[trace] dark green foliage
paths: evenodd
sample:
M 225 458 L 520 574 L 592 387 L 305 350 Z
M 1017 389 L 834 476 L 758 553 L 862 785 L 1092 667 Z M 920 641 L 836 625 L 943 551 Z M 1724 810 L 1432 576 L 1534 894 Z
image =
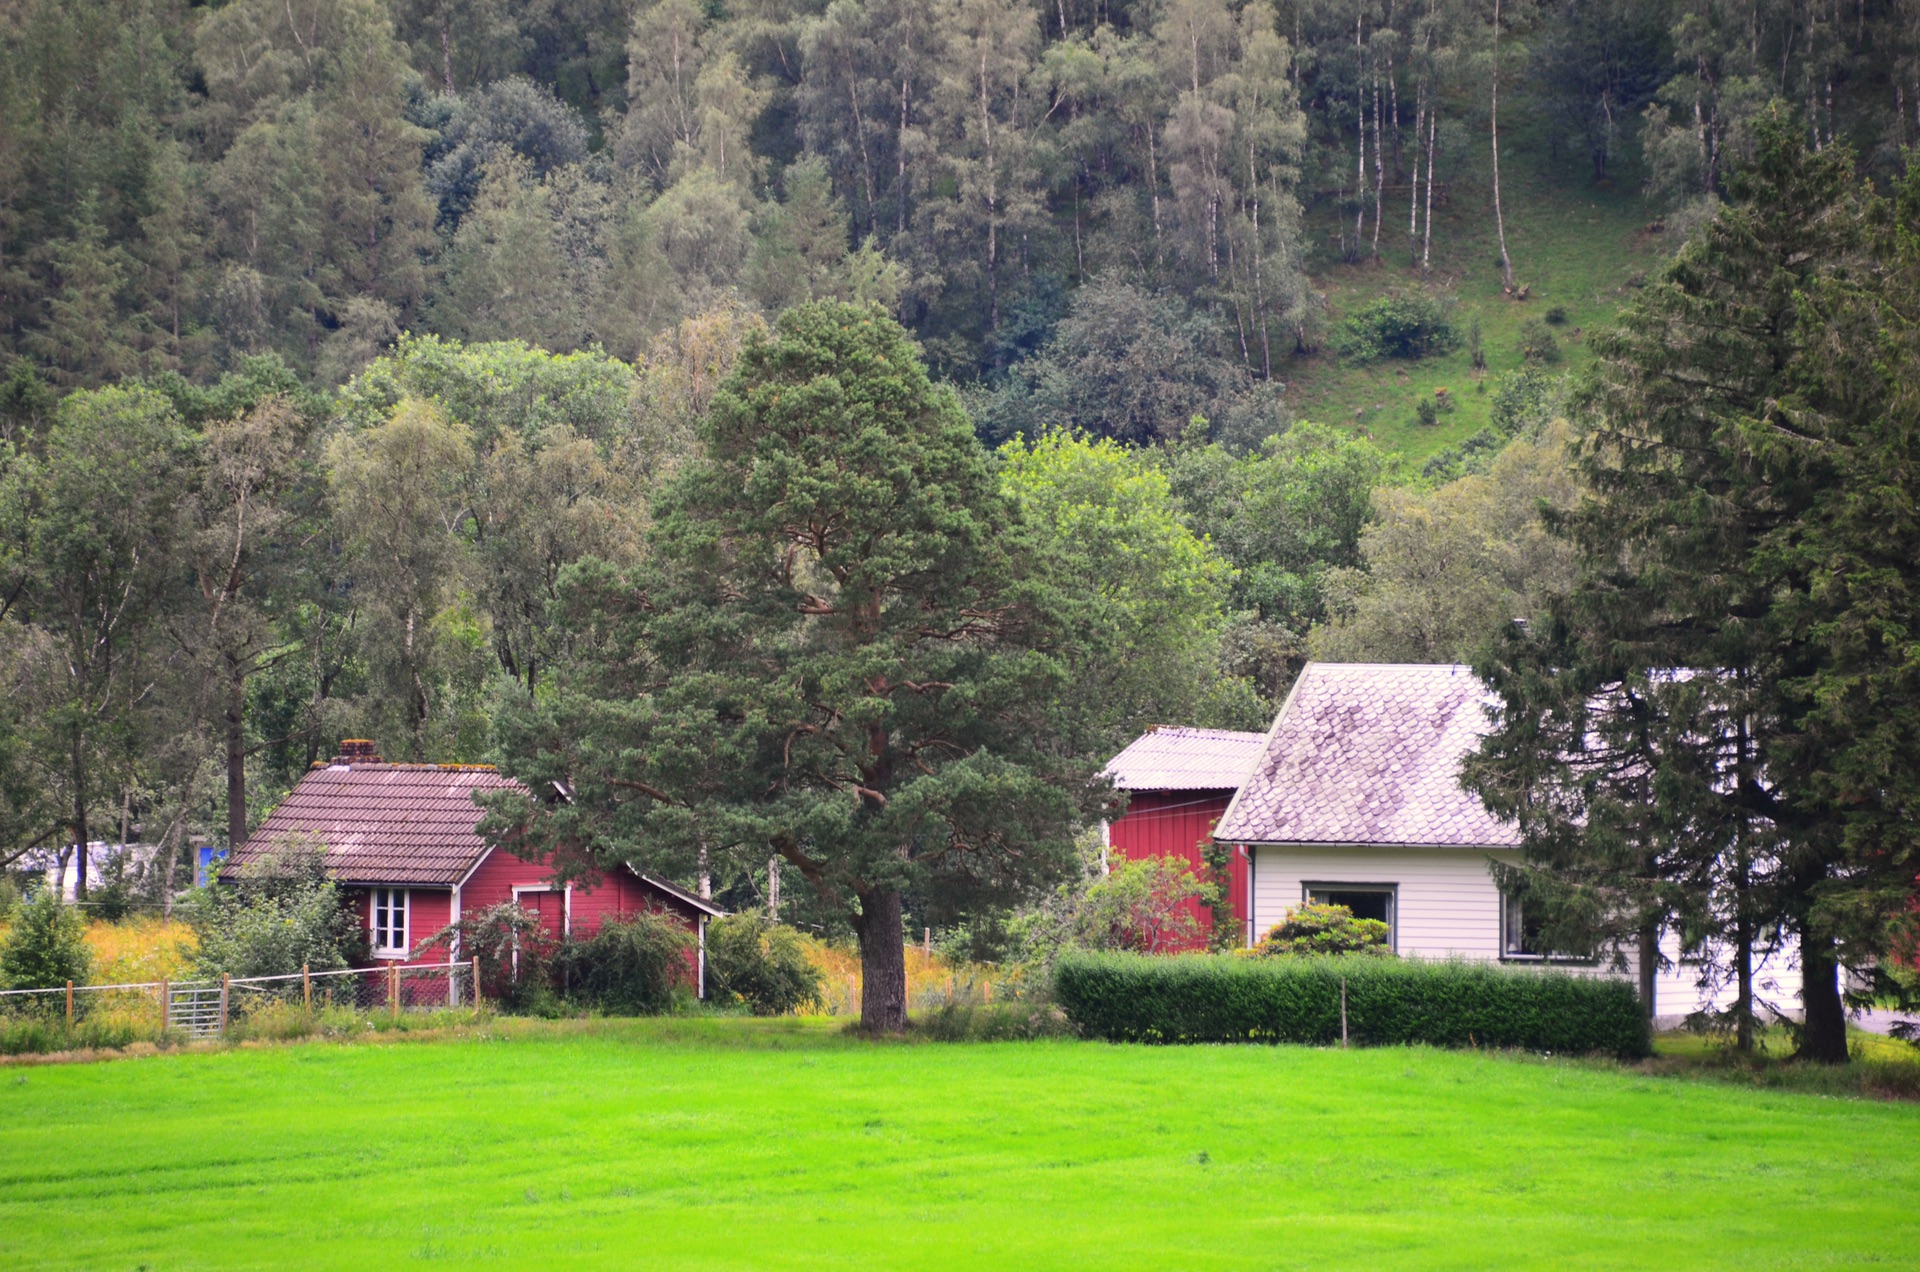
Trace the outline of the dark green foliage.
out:
M 1486 366 L 1483 335 L 1481 321 L 1477 313 L 1470 320 L 1468 330 L 1467 345 L 1472 367 L 1476 370 L 1484 371 Z
M 1528 319 L 1522 326 L 1517 349 L 1524 362 L 1552 365 L 1559 362 L 1563 355 L 1557 340 L 1548 324 L 1538 319 Z
M 1502 698 L 1500 721 L 1465 776 L 1490 807 L 1519 820 L 1526 861 L 1502 882 L 1525 892 L 1552 948 L 1579 949 L 1677 931 L 1688 948 L 1714 939 L 1731 950 L 1737 1040 L 1749 1046 L 1758 1009 L 1750 953 L 1782 925 L 1798 934 L 1802 972 L 1801 1056 L 1839 1064 L 1848 1053 L 1837 963 L 1866 966 L 1884 956 L 1891 929 L 1911 915 L 1913 848 L 1911 637 L 1915 613 L 1913 376 L 1912 284 L 1899 276 L 1900 236 L 1882 237 L 1892 218 L 1837 146 L 1814 153 L 1786 110 L 1765 117 L 1755 161 L 1732 176 L 1728 203 L 1596 345 L 1601 361 L 1583 396 L 1579 469 L 1594 496 L 1559 521 L 1583 563 L 1578 585 L 1523 636 L 1511 632 L 1477 667 Z
M 1423 292 L 1386 295 L 1367 304 L 1344 320 L 1333 342 L 1337 352 L 1348 361 L 1365 362 L 1388 358 L 1417 359 L 1450 351 L 1459 343 L 1445 303 Z
M 561 963 L 569 996 L 589 1007 L 612 1014 L 650 1015 L 668 1011 L 678 995 L 691 991 L 688 955 L 694 939 L 680 923 L 664 916 L 645 911 L 628 918 L 609 918 L 588 938 L 569 942 L 562 948 Z
M 756 1015 L 785 1015 L 817 1000 L 821 978 L 801 947 L 798 934 L 793 928 L 775 923 L 755 914 L 737 914 L 714 920 L 709 925 L 707 937 L 707 983 L 709 1000 L 719 1004 L 740 1003 Z
M 1417 422 L 1424 426 L 1433 426 L 1438 423 L 1440 411 L 1436 401 L 1430 397 L 1423 396 L 1416 401 L 1415 413 Z
M 1556 305 L 1548 308 L 1544 314 L 1544 321 L 1551 326 L 1561 326 L 1566 324 L 1569 319 L 1568 311 L 1564 306 Z
M 1249 952 L 1254 957 L 1292 957 L 1322 955 L 1355 954 L 1378 957 L 1393 957 L 1388 942 L 1390 934 L 1389 924 L 1379 920 L 1356 918 L 1348 907 L 1340 905 L 1308 904 L 1289 911 L 1283 922 L 1274 926 Z
M 1462 962 L 1421 962 L 1359 957 L 1252 959 L 1198 955 L 1173 958 L 1071 954 L 1055 967 L 1055 996 L 1069 1018 L 1084 1034 L 1114 1041 L 1333 1044 L 1341 1040 L 1341 988 L 1344 981 L 1348 1037 L 1358 1044 L 1506 1047 L 1567 1053 L 1606 1053 L 1632 1059 L 1650 1054 L 1649 1027 L 1631 986 L 1623 982 Z
M 0 989 L 46 989 L 62 987 L 67 983 L 85 984 L 91 973 L 94 955 L 85 940 L 85 922 L 77 908 L 64 905 L 56 893 L 47 889 L 15 910 L 7 933 L 0 945 Z

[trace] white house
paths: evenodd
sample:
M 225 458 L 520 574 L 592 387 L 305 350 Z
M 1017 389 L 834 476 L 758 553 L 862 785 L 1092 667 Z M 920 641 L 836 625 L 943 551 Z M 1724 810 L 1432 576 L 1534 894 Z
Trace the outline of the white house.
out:
M 1524 914 L 1497 889 L 1489 864 L 1520 859 L 1518 828 L 1494 818 L 1460 783 L 1460 764 L 1488 727 L 1489 692 L 1465 665 L 1307 664 L 1269 730 L 1257 761 L 1215 829 L 1216 841 L 1245 848 L 1249 862 L 1249 930 L 1262 934 L 1294 907 L 1313 901 L 1347 905 L 1357 916 L 1385 920 L 1396 953 L 1429 958 L 1460 957 L 1536 965 L 1556 962 L 1531 946 Z M 1731 1002 L 1731 989 L 1702 992 L 1700 968 L 1681 965 L 1660 972 L 1655 985 L 1656 1013 L 1666 1019 Z M 1777 953 L 1756 970 L 1756 987 L 1762 998 L 1784 1006 L 1798 998 L 1799 976 L 1789 950 Z M 1609 974 L 1606 965 L 1566 963 L 1567 969 Z M 1677 938 L 1669 938 L 1668 959 L 1678 955 Z

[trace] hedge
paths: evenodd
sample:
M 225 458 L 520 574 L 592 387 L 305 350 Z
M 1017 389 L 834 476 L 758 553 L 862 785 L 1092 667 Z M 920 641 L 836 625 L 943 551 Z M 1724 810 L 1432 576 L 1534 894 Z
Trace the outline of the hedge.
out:
M 1348 1036 L 1354 1044 L 1472 1046 L 1572 1053 L 1605 1052 L 1632 1059 L 1650 1054 L 1649 1024 L 1634 989 L 1622 981 L 1459 961 L 1435 962 L 1355 956 L 1257 959 L 1196 955 L 1175 957 L 1069 954 L 1055 966 L 1055 995 L 1071 1022 L 1085 1035 L 1114 1041 L 1335 1043 L 1341 1038 L 1341 984 L 1345 981 Z

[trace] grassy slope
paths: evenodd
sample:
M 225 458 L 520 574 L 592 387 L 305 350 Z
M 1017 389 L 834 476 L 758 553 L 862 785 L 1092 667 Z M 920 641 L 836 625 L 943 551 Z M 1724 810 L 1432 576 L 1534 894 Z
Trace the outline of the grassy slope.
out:
M 808 1022 L 662 1021 L 613 1024 L 573 1035 L 395 1045 L 314 1045 L 0 1072 L 0 1266 L 370 1266 L 421 1261 L 558 1265 L 955 1266 L 968 1264 L 1301 1267 L 1378 1261 L 1434 1267 L 1775 1267 L 1907 1260 L 1920 1230 L 1910 1199 L 1920 1182 L 1920 1108 L 1654 1080 L 1606 1068 L 1432 1051 L 1119 1047 L 1065 1042 L 911 1047 L 855 1044 Z
M 1462 346 L 1451 355 L 1415 362 L 1390 361 L 1363 367 L 1342 366 L 1328 355 L 1290 363 L 1290 405 L 1296 416 L 1355 429 L 1407 460 L 1407 475 L 1417 475 L 1419 462 L 1486 426 L 1493 378 L 1520 365 L 1516 347 L 1521 324 L 1557 305 L 1567 308 L 1569 321 L 1555 331 L 1566 356 L 1562 369 L 1576 369 L 1587 360 L 1583 336 L 1611 319 L 1629 296 L 1628 278 L 1655 269 L 1677 245 L 1673 236 L 1645 233 L 1651 210 L 1637 192 L 1638 177 L 1625 169 L 1612 190 L 1594 189 L 1580 160 L 1550 161 L 1540 138 L 1518 129 L 1511 141 L 1503 138 L 1503 187 L 1509 249 L 1518 282 L 1532 286 L 1530 300 L 1515 303 L 1504 296 L 1492 219 L 1478 152 L 1470 157 L 1476 171 L 1456 185 L 1453 205 L 1435 214 L 1434 269 L 1427 284 L 1454 297 Z M 1420 286 L 1418 272 L 1407 267 L 1405 191 L 1389 197 L 1379 260 L 1351 266 L 1321 260 L 1314 268 L 1313 284 L 1328 300 L 1330 329 L 1346 312 L 1389 290 Z M 1450 388 L 1460 408 L 1429 428 L 1414 420 L 1414 402 L 1442 385 Z M 1488 370 L 1484 381 L 1476 381 L 1464 342 L 1468 322 L 1476 313 L 1481 318 Z M 1321 241 L 1331 226 L 1330 211 L 1318 210 L 1309 218 L 1310 234 Z

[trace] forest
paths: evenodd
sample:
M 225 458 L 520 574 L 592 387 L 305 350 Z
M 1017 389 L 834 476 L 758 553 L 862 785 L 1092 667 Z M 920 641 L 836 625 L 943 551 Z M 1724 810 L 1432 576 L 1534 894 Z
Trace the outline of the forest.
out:
M 1660 666 L 1748 669 L 1775 697 L 1658 702 L 1671 731 L 1635 743 L 1706 804 L 1685 725 L 1701 712 L 1784 723 L 1750 745 L 1856 821 L 1809 858 L 1752 848 L 1734 875 L 1695 870 L 1758 825 L 1827 824 L 1766 786 L 1708 835 L 1684 815 L 1694 852 L 1637 864 L 1586 843 L 1547 790 L 1596 799 L 1593 775 L 1555 768 L 1545 726 L 1497 733 L 1476 782 L 1538 832 L 1539 870 L 1515 879 L 1590 942 L 1596 889 L 1698 932 L 1770 924 L 1880 951 L 1891 938 L 1895 782 L 1863 777 L 1867 740 L 1806 745 L 1812 716 L 1855 692 L 1885 729 L 1906 682 L 1860 652 L 1899 643 L 1837 600 L 1812 544 L 1860 546 L 1858 508 L 1820 500 L 1869 469 L 1823 469 L 1714 431 L 1700 488 L 1752 476 L 1741 539 L 1701 535 L 1690 560 L 1752 568 L 1741 638 L 1695 644 L 1617 624 L 1734 603 L 1675 565 L 1623 582 L 1619 566 L 1699 512 L 1664 482 L 1702 452 L 1696 416 L 1650 383 L 1670 350 L 1649 333 L 1733 278 L 1703 266 L 1768 199 L 1803 200 L 1756 277 L 1776 374 L 1737 406 L 1806 399 L 1796 419 L 1902 419 L 1895 394 L 1842 404 L 1804 306 L 1828 297 L 1828 329 L 1902 333 L 1908 147 L 1920 138 L 1920 7 L 1911 0 L 1298 0 L 620 0 L 3 0 L 0 25 L 0 864 L 94 840 L 161 843 L 167 897 L 190 844 L 235 842 L 341 736 L 374 737 L 389 758 L 502 764 L 568 786 L 605 776 L 597 809 L 505 820 L 574 869 L 652 835 L 672 872 L 754 905 L 815 838 L 947 834 L 955 851 L 884 881 L 808 877 L 793 913 L 828 926 L 1000 913 L 1070 864 L 1072 833 L 1101 815 L 1091 770 L 1152 722 L 1263 728 L 1305 658 L 1477 662 L 1520 723 L 1559 720 L 1577 667 L 1584 701 Z M 777 701 L 743 667 L 838 686 L 851 665 L 796 662 L 780 603 L 830 624 L 828 535 L 799 572 L 745 550 L 800 487 L 755 484 L 803 454 L 825 472 L 807 497 L 879 518 L 836 457 L 881 455 L 918 478 L 866 546 L 921 563 L 872 586 L 961 637 L 935 684 L 941 724 L 901 751 L 938 783 L 889 805 L 884 783 L 823 786 L 921 820 L 828 825 L 820 800 L 730 820 L 748 796 L 709 781 L 727 728 L 742 773 L 760 760 L 740 721 L 825 711 L 802 731 L 822 745 L 874 704 Z M 848 358 L 835 427 L 791 417 L 780 390 L 816 359 Z M 909 659 L 879 616 L 846 638 Z M 1843 204 L 1851 238 L 1819 237 L 1804 218 Z M 1873 880 L 1828 905 L 1820 888 L 1857 867 Z M 1906 354 L 1898 342 L 1859 382 L 1886 385 Z M 608 776 L 637 747 L 661 771 Z M 1037 844 L 1031 869 L 1003 868 L 1013 842 Z M 1625 825 L 1633 781 L 1604 792 Z

